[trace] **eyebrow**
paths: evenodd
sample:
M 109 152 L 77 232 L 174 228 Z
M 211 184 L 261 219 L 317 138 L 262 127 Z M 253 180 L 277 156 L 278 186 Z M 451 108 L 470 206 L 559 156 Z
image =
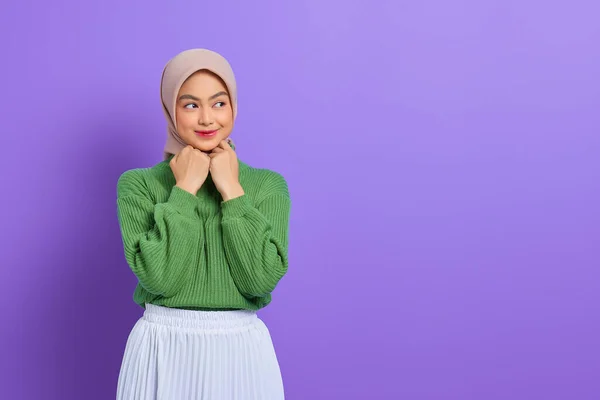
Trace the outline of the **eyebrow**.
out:
M 180 95 L 179 100 L 190 99 L 196 101 L 200 101 L 200 99 L 192 95 L 188 94 L 185 94 L 181 96 Z M 210 100 L 214 99 L 223 95 L 228 95 L 228 93 L 224 91 L 221 91 L 217 93 L 211 96 L 210 96 L 208 100 Z

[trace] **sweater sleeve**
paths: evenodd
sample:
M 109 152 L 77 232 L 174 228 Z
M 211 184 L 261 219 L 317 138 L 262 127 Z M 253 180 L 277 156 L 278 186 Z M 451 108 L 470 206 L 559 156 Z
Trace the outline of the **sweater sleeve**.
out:
M 196 212 L 197 197 L 174 185 L 166 202 L 155 204 L 150 197 L 143 180 L 134 169 L 121 174 L 117 186 L 117 204 L 118 216 L 126 260 L 142 286 L 149 292 L 167 297 L 175 295 L 183 285 L 198 262 L 199 252 L 203 240 L 202 225 Z
M 271 293 L 288 269 L 288 242 L 289 218 L 291 202 L 286 181 L 278 174 L 273 174 L 276 180 L 268 184 L 268 195 L 255 206 L 246 194 L 241 196 L 221 203 L 222 213 L 222 231 L 225 254 L 229 265 L 231 274 L 240 292 L 248 297 L 263 297 Z

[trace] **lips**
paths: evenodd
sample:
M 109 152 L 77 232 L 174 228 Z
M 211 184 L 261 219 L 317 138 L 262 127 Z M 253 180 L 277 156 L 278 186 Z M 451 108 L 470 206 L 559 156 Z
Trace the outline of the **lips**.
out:
M 206 131 L 195 131 L 196 135 L 200 136 L 201 137 L 211 137 L 215 136 L 218 131 L 219 130 L 208 130 Z

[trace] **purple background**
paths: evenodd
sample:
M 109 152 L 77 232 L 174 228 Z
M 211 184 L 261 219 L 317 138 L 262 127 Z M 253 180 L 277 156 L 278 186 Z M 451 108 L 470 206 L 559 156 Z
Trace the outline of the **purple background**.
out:
M 600 33 L 597 1 L 322 1 L 195 2 L 189 1 L 3 1 L 0 20 L 2 42 L 1 85 L 2 211 L 0 288 L 2 296 L 0 395 L 1 399 L 112 399 L 127 335 L 142 310 L 131 301 L 135 280 L 124 259 L 116 215 L 115 192 L 117 178 L 124 170 L 160 162 L 166 127 L 158 104 L 161 67 L 177 52 L 192 47 L 209 47 L 227 56 L 239 79 L 240 113 L 234 134 L 240 158 L 252 165 L 278 170 L 288 179 L 293 198 L 289 273 L 275 290 L 272 304 L 260 313 L 272 331 L 289 399 L 541 399 L 596 400 L 600 398 L 600 254 L 600 158 Z

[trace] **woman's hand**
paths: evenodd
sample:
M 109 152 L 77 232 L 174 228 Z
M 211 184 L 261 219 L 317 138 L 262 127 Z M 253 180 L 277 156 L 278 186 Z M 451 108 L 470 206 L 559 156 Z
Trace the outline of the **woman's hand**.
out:
M 222 140 L 219 144 L 209 155 L 210 159 L 210 165 L 209 170 L 213 181 L 217 189 L 225 201 L 241 196 L 245 193 L 239 182 L 239 165 L 236 153 L 231 147 L 227 140 Z
M 189 145 L 188 145 L 172 158 L 169 164 L 176 180 L 176 186 L 196 196 L 198 191 L 205 181 L 208 175 L 211 161 L 209 156 L 201 151 Z

